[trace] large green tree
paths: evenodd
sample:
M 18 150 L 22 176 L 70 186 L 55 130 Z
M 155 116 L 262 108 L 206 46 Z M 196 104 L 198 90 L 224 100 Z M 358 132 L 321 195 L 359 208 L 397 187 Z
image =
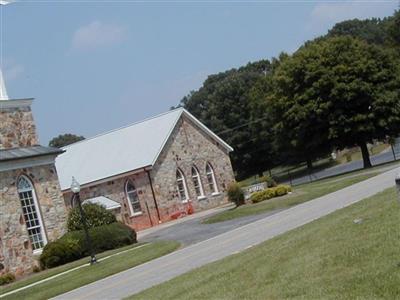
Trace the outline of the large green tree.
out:
M 336 24 L 330 29 L 325 37 L 343 36 L 347 35 L 367 41 L 369 43 L 380 45 L 387 47 L 400 46 L 400 9 L 394 12 L 393 16 L 386 17 L 382 19 L 378 18 L 375 18 L 363 20 L 356 19 L 340 22 Z
M 328 31 L 327 37 L 342 36 L 347 35 L 364 40 L 370 43 L 382 45 L 386 43 L 389 38 L 389 34 L 387 28 L 389 18 L 380 19 L 378 18 L 373 18 L 371 19 L 362 20 L 356 19 L 343 21 L 336 24 Z
M 299 155 L 312 156 L 328 151 L 330 147 L 342 148 L 357 145 L 362 149 L 364 167 L 371 167 L 368 150 L 366 144 L 376 139 L 382 139 L 388 136 L 393 136 L 400 133 L 400 62 L 390 49 L 386 49 L 348 36 L 317 40 L 307 43 L 292 56 L 283 61 L 273 76 L 274 89 L 269 97 L 269 101 L 274 110 L 276 137 L 282 148 L 289 147 L 296 150 Z
M 209 76 L 198 91 L 192 92 L 181 101 L 181 105 L 187 109 L 207 126 L 219 135 L 233 147 L 232 160 L 233 166 L 239 178 L 243 178 L 247 176 L 262 172 L 272 166 L 273 162 L 270 144 L 268 140 L 267 132 L 257 127 L 251 126 L 257 122 L 261 125 L 260 121 L 253 118 L 250 105 L 250 91 L 254 84 L 262 77 L 269 76 L 271 65 L 267 59 L 256 63 L 250 63 L 244 67 Z
M 399 10 L 395 12 L 393 16 L 388 22 L 387 30 L 390 42 L 395 46 L 399 48 L 400 48 L 400 10 Z
M 49 146 L 59 148 L 63 147 L 68 145 L 85 139 L 83 136 L 79 136 L 74 134 L 60 134 L 59 136 L 55 137 L 49 142 Z

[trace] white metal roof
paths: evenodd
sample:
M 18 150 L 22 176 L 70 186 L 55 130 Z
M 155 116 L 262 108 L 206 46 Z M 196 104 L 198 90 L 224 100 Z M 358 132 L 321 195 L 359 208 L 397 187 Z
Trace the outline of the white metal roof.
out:
M 108 210 L 116 209 L 121 207 L 121 205 L 117 202 L 108 198 L 103 196 L 100 196 L 98 197 L 87 199 L 84 201 L 83 200 L 83 204 L 87 203 L 91 203 L 100 205 L 104 207 Z
M 178 121 L 183 114 L 192 121 L 229 151 L 233 150 L 232 148 L 183 108 L 179 108 L 143 121 L 96 136 L 92 138 L 75 143 L 63 148 L 66 152 L 60 155 L 56 159 L 56 165 L 62 190 L 67 190 L 70 186 L 73 175 L 81 185 L 86 184 L 149 166 L 153 166 Z

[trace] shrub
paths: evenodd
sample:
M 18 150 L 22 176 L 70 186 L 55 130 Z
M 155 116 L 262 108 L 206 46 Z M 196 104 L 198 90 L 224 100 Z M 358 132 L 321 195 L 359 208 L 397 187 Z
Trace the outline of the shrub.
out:
M 41 271 L 40 267 L 36 265 L 35 264 L 32 268 L 32 271 L 35 273 L 37 273 Z
M 270 188 L 265 190 L 265 194 L 267 199 L 270 199 L 277 196 L 276 192 L 276 188 Z
M 1 276 L 0 277 L 0 286 L 3 285 L 10 283 L 14 281 L 15 281 L 15 277 L 14 275 L 10 273 L 7 273 Z
M 277 186 L 276 182 L 275 181 L 272 177 L 268 176 L 263 176 L 260 178 L 259 179 L 260 184 L 261 182 L 265 182 L 266 183 L 268 188 L 269 188 Z
M 251 202 L 254 203 L 258 203 L 272 198 L 275 197 L 284 195 L 291 191 L 291 187 L 289 186 L 283 185 L 279 185 L 279 186 L 271 188 L 269 188 L 263 191 L 253 193 L 250 197 Z
M 256 203 L 260 202 L 264 200 L 267 200 L 265 199 L 264 198 L 264 191 L 259 191 L 261 192 L 256 192 L 251 194 L 250 199 L 250 200 L 252 203 Z
M 91 203 L 87 203 L 82 206 L 85 214 L 88 226 L 90 228 L 96 227 L 104 225 L 111 224 L 117 222 L 115 215 L 104 207 L 100 205 Z M 83 229 L 79 207 L 74 207 L 69 213 L 68 217 L 67 224 L 68 231 L 75 231 Z
M 282 196 L 288 193 L 287 187 L 283 185 L 280 185 L 275 188 L 276 196 Z
M 81 258 L 90 255 L 90 251 L 86 242 L 84 231 L 80 229 L 80 231 L 69 232 L 56 241 L 48 243 L 44 248 L 40 258 L 40 262 L 43 268 L 50 268 L 58 266 Z M 114 223 L 105 225 L 89 229 L 93 250 L 97 253 L 117 248 L 123 246 L 132 244 L 136 242 L 136 232 L 128 226 L 121 223 Z
M 253 203 L 257 203 L 266 200 L 270 199 L 276 196 L 275 188 L 268 188 L 266 190 L 254 193 L 251 195 L 250 199 L 252 202 Z
M 236 204 L 236 206 L 244 205 L 245 201 L 244 193 L 239 184 L 235 182 L 230 184 L 227 191 L 229 201 L 230 201 Z

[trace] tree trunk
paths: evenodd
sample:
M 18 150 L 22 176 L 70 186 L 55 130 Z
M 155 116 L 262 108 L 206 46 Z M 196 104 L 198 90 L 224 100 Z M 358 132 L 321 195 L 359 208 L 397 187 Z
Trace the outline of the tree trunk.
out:
M 391 148 L 394 160 L 396 161 L 397 160 L 396 155 L 393 144 L 391 144 Z
M 312 182 L 312 176 L 313 168 L 312 161 L 313 160 L 309 159 L 307 161 L 307 169 L 309 177 L 310 182 Z
M 368 145 L 364 142 L 360 143 L 359 142 L 359 146 L 361 150 L 363 159 L 364 168 L 371 168 L 372 166 L 370 159 L 370 155 L 367 146 Z
M 309 171 L 311 171 L 313 167 L 312 161 L 313 160 L 309 159 L 307 161 L 307 167 Z

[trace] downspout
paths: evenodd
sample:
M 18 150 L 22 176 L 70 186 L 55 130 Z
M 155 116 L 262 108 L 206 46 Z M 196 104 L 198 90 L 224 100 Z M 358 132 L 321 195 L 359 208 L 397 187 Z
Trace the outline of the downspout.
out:
M 146 170 L 146 172 L 148 176 L 149 181 L 151 189 L 154 202 L 157 213 L 158 218 L 158 222 L 161 223 L 161 219 L 159 210 L 158 205 L 157 203 L 155 194 L 152 181 L 150 174 L 150 171 L 148 170 Z

